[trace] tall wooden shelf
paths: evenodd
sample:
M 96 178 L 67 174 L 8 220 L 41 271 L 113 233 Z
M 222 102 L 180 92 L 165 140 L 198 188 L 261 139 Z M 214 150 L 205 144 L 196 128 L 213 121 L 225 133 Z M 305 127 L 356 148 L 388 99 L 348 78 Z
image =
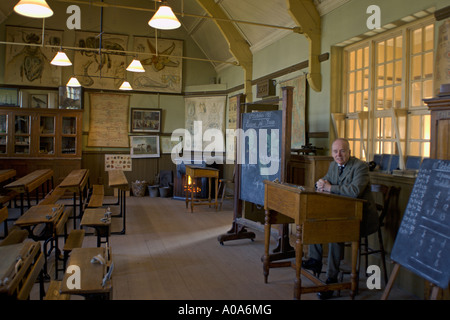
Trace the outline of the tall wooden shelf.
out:
M 39 168 L 50 168 L 54 170 L 56 182 L 70 170 L 80 168 L 81 164 L 82 144 L 81 136 L 82 132 L 82 122 L 83 110 L 44 109 L 32 108 L 22 108 L 0 107 L 0 168 L 4 169 L 11 168 L 16 169 L 19 177 Z

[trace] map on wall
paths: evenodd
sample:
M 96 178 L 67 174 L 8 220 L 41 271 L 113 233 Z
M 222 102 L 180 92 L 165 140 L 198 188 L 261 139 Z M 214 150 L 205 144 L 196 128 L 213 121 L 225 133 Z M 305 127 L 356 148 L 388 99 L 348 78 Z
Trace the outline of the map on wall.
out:
M 127 59 L 124 53 L 105 53 L 99 54 L 98 50 L 100 47 L 100 38 L 98 33 L 90 32 L 76 32 L 76 47 L 91 49 L 98 49 L 90 51 L 83 51 L 79 50 L 75 51 L 74 62 L 74 73 L 82 86 L 86 88 L 104 89 L 117 90 L 125 79 L 127 64 Z M 127 50 L 128 36 L 107 34 L 103 33 L 101 39 L 102 39 L 101 48 L 111 50 L 123 51 Z
M 128 148 L 129 146 L 128 129 L 128 113 L 130 95 L 114 94 L 92 93 L 90 95 L 90 108 L 89 131 L 87 147 L 121 147 Z
M 133 73 L 133 80 L 130 82 L 134 90 L 181 93 L 182 87 L 182 66 L 183 46 L 183 41 L 179 40 L 157 39 L 146 37 L 134 37 L 133 51 L 145 53 L 137 56 L 146 71 L 143 73 Z
M 60 85 L 61 73 L 61 68 L 50 64 L 51 61 L 58 51 L 58 47 L 45 47 L 45 45 L 60 46 L 62 42 L 63 31 L 45 30 L 44 41 L 44 46 L 40 46 L 42 43 L 42 30 L 40 29 L 6 26 L 6 42 L 26 43 L 34 46 L 27 46 L 6 44 L 5 57 L 5 83 L 38 86 L 56 86 Z
M 200 151 L 204 151 L 206 147 L 210 146 L 215 141 L 207 141 L 203 139 L 205 131 L 209 129 L 218 129 L 222 133 L 222 137 L 224 138 L 225 110 L 226 100 L 227 96 L 211 96 L 209 97 L 193 97 L 185 98 L 185 129 L 190 133 L 192 140 L 191 150 Z M 194 137 L 197 135 L 203 142 L 203 146 L 194 143 Z M 223 140 L 222 141 L 222 145 L 215 144 L 213 145 L 218 147 L 214 150 L 217 152 L 223 152 Z
M 288 86 L 294 87 L 293 92 L 292 119 L 291 147 L 291 149 L 299 149 L 306 144 L 305 119 L 306 90 L 306 76 L 304 75 L 297 78 L 281 82 L 280 84 L 280 88 Z M 280 91 L 280 97 L 282 94 Z

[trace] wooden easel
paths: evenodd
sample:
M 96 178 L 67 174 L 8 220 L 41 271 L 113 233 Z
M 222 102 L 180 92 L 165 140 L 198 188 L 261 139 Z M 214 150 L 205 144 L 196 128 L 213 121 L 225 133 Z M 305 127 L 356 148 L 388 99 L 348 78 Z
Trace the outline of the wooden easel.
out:
M 287 170 L 287 165 L 290 159 L 291 147 L 291 132 L 293 96 L 293 87 L 282 87 L 282 100 L 283 122 L 281 148 L 281 160 L 280 177 L 282 182 L 286 182 Z M 222 246 L 224 241 L 228 241 L 242 239 L 250 239 L 253 241 L 256 235 L 252 232 L 247 231 L 246 227 L 238 221 L 242 219 L 243 201 L 239 198 L 240 192 L 240 186 L 241 166 L 236 163 L 235 166 L 234 215 L 231 229 L 225 234 L 218 236 L 218 240 Z M 295 257 L 295 253 L 293 249 L 289 244 L 288 224 L 284 222 L 282 235 L 280 239 L 280 243 L 278 248 L 273 251 L 278 252 L 271 256 L 271 261 Z M 237 107 L 236 128 L 242 128 L 241 118 L 241 114 L 246 112 L 245 97 L 244 93 L 237 96 Z M 278 98 L 276 101 L 270 99 L 269 103 L 280 102 Z M 236 149 L 240 148 L 239 141 L 237 142 Z M 261 104 L 267 103 L 265 100 Z
M 396 263 L 395 263 L 384 292 L 380 300 L 387 300 L 391 290 L 393 286 L 393 284 L 397 276 L 400 269 L 400 264 Z M 439 287 L 430 282 L 432 286 L 432 287 L 429 299 L 432 300 L 437 300 L 438 294 L 439 296 L 439 291 L 443 289 Z

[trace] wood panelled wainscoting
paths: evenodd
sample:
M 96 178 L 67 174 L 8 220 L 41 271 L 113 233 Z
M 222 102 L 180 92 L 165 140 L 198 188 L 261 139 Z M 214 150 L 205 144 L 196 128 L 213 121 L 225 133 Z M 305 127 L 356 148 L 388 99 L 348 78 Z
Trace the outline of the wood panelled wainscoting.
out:
M 144 180 L 152 185 L 155 181 L 156 177 L 161 170 L 171 170 L 175 175 L 176 171 L 176 166 L 172 161 L 170 154 L 163 154 L 158 158 L 132 158 L 132 171 L 124 171 L 126 177 L 131 186 L 131 182 L 138 180 L 140 181 Z M 89 169 L 90 175 L 90 184 L 103 184 L 105 187 L 105 195 L 114 195 L 114 190 L 108 187 L 108 175 L 106 170 L 105 172 L 105 154 L 130 154 L 125 152 L 97 151 L 84 151 L 82 155 L 82 168 Z

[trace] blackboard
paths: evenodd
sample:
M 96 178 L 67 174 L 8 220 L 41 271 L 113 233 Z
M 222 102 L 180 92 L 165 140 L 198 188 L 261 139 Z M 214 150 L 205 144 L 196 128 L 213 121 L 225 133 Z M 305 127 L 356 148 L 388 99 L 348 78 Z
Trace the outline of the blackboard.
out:
M 418 275 L 444 289 L 449 285 L 450 277 L 450 160 L 424 159 L 421 166 L 406 208 L 391 254 L 391 259 Z
M 246 201 L 263 206 L 264 204 L 264 185 L 263 180 L 267 179 L 272 181 L 276 179 L 280 179 L 281 165 L 280 167 L 281 151 L 282 115 L 282 110 L 273 111 L 242 113 L 242 126 L 243 133 L 240 139 L 241 143 L 241 153 L 238 159 L 241 166 L 240 175 L 240 199 Z

